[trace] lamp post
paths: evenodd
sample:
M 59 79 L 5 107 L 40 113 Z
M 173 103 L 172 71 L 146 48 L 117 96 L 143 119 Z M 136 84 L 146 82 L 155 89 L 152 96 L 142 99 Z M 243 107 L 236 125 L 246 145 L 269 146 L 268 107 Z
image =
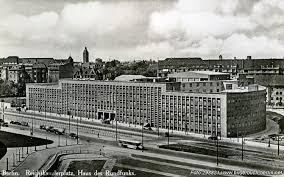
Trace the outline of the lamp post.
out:
M 205 128 L 203 124 L 203 133 L 205 139 Z
M 118 131 L 117 126 L 117 118 L 115 118 L 116 122 L 116 142 L 118 138 L 118 134 L 117 129 Z
M 174 126 L 174 122 L 173 121 L 169 121 L 171 122 L 172 129 L 172 133 L 173 135 Z
M 35 113 L 35 109 L 34 112 L 32 113 L 34 113 L 32 117 L 32 126 L 31 135 L 33 135 L 34 129 L 33 125 L 34 123 Z
M 237 123 L 237 142 L 239 142 L 239 135 L 238 137 L 239 129 L 239 123 Z
M 3 121 L 5 121 L 5 111 L 4 106 L 5 108 L 5 104 L 6 103 L 2 102 L 2 109 L 3 117 Z
M 217 133 L 217 150 L 216 157 L 217 155 L 216 159 L 217 161 L 216 162 L 218 167 L 219 163 L 219 142 L 218 138 L 219 140 L 218 135 Z
M 60 147 L 60 134 L 58 134 L 58 147 Z
M 279 144 L 279 135 L 277 135 L 278 147 L 278 157 L 280 153 Z
M 185 134 L 186 136 L 187 129 L 187 125 L 186 121 L 184 121 L 185 127 Z
M 168 149 L 169 147 L 169 140 L 170 142 L 169 138 L 170 134 L 169 135 L 170 122 L 169 120 L 168 123 L 168 133 L 167 131 L 168 135 Z
M 68 127 L 69 131 L 69 135 L 70 133 L 70 122 L 71 112 L 69 111 L 67 112 L 69 119 Z
M 77 117 L 77 145 L 78 143 L 79 135 L 78 132 L 79 134 L 78 127 L 79 117 L 78 119 Z
M 144 127 L 144 120 L 143 122 L 142 126 L 141 124 L 142 130 L 142 136 L 141 134 L 142 138 L 142 147 L 143 145 L 143 137 Z M 143 121 L 144 119 L 143 117 Z
M 243 134 L 242 136 L 242 160 L 243 162 L 244 152 L 244 143 Z
M 47 102 L 46 97 L 46 89 L 44 89 L 44 92 L 45 96 L 44 94 L 45 99 L 44 100 L 45 104 L 44 108 L 45 116 L 45 122 L 47 118 L 46 117 L 46 100 Z

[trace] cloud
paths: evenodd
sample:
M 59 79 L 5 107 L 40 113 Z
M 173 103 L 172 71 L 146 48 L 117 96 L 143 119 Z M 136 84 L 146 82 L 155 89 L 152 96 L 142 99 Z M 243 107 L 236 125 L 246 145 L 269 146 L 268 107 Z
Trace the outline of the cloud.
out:
M 114 46 L 118 47 L 121 45 L 128 46 L 126 45 L 138 44 L 144 41 L 143 37 L 147 35 L 146 30 L 148 25 L 144 25 L 147 14 L 141 9 L 137 9 L 136 4 L 122 1 L 117 3 L 105 3 L 97 1 L 93 2 L 66 4 L 60 12 L 51 11 L 33 15 L 27 16 L 20 14 L 11 14 L 7 17 L 1 19 L 2 23 L 0 26 L 0 37 L 2 39 L 2 45 L 23 45 L 30 46 L 44 45 L 56 45 L 58 49 L 67 48 L 81 48 L 86 45 L 93 47 L 100 47 L 113 48 Z
M 33 1 L 34 3 L 21 2 L 16 8 L 27 9 L 31 6 L 31 12 L 24 14 L 25 10 L 13 9 L 11 5 L 0 15 L 0 55 L 5 56 L 11 55 L 30 56 L 48 55 L 52 57 L 66 57 L 71 51 L 76 60 L 80 61 L 82 57 L 81 52 L 86 44 L 89 48 L 91 57 L 113 58 L 136 57 L 166 57 L 171 56 L 188 57 L 193 56 L 215 58 L 221 53 L 226 57 L 251 55 L 261 57 L 267 56 L 272 57 L 283 57 L 284 23 L 284 3 L 280 0 L 236 0 L 232 1 L 226 0 L 201 0 L 151 1 L 79 1 L 74 0 L 54 5 L 49 4 L 45 1 Z M 0 0 L 0 5 L 5 6 L 5 0 Z
M 183 48 L 178 51 L 184 55 L 184 56 L 188 55 L 189 56 L 194 56 L 198 57 L 200 56 L 207 57 L 211 57 L 213 53 L 214 54 L 220 54 L 223 44 L 223 40 L 212 37 L 207 37 L 209 38 L 205 38 L 198 42 L 193 44 L 188 47 Z
M 172 56 L 174 57 L 176 55 L 174 47 L 167 42 L 165 41 L 166 42 L 154 43 L 149 43 L 145 45 L 138 46 L 134 48 L 133 52 L 131 52 L 134 56 L 138 54 L 138 56 L 150 58 L 154 59 L 157 58 L 164 56 Z
M 265 58 L 278 57 L 282 58 L 284 53 L 284 49 L 283 42 L 277 39 L 271 39 L 265 36 L 261 36 L 253 37 L 250 38 L 243 34 L 234 34 L 228 38 L 223 42 L 223 46 L 222 53 L 223 53 L 228 56 L 237 56 L 244 57 L 249 55 L 258 58 Z
M 283 25 L 284 23 L 284 2 L 280 0 L 262 0 L 260 1 L 254 5 L 252 12 L 252 19 L 261 26 L 267 28 L 271 28 L 271 26 L 277 25 Z
M 64 7 L 60 14 L 62 27 L 71 35 L 83 35 L 88 36 L 86 35 L 96 36 L 107 37 L 107 35 L 111 35 L 126 31 L 129 32 L 133 27 L 139 23 L 139 21 L 137 18 L 139 15 L 138 11 L 130 4 L 125 3 L 111 4 L 105 4 L 98 2 L 87 2 L 89 3 L 70 4 Z
M 214 37 L 223 36 L 229 36 L 235 32 L 246 31 L 250 31 L 255 29 L 256 25 L 251 21 L 249 17 L 242 15 L 233 16 L 232 14 L 237 6 L 237 3 L 228 4 L 228 1 L 224 1 L 210 0 L 196 1 L 190 0 L 188 1 L 182 0 L 177 3 L 175 8 L 165 12 L 156 12 L 151 15 L 150 22 L 150 27 L 149 32 L 151 37 L 154 36 L 154 38 L 158 36 L 162 39 L 174 39 L 187 38 L 184 40 L 197 41 L 201 40 L 210 36 Z
M 12 38 L 17 39 L 19 40 L 24 39 L 35 41 L 44 41 L 50 37 L 52 37 L 52 33 L 53 31 L 56 27 L 58 20 L 58 16 L 56 13 L 52 12 L 44 12 L 40 14 L 39 15 L 27 17 L 19 14 L 12 15 L 2 21 L 1 30 L 2 33 L 7 34 Z
M 244 5 L 244 1 L 211 0 L 202 0 L 198 1 L 190 0 L 179 0 L 173 8 L 167 11 L 153 13 L 150 18 L 149 33 L 149 38 L 160 43 L 166 41 L 175 46 L 175 52 L 179 55 L 190 56 L 190 55 L 206 57 L 216 57 L 222 52 L 227 57 L 252 55 L 254 57 L 282 57 L 284 45 L 283 40 L 284 32 L 280 25 L 284 23 L 283 13 L 284 15 L 284 2 L 277 0 L 265 0 L 257 1 L 250 5 L 251 11 L 246 8 L 244 12 L 240 8 Z M 274 33 L 267 30 L 272 24 Z M 277 38 L 282 37 L 281 40 Z

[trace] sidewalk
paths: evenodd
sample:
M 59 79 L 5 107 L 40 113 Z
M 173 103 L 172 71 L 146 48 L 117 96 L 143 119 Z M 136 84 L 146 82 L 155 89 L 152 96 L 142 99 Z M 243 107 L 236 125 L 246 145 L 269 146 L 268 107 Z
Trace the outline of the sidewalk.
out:
M 80 145 L 71 145 L 73 146 L 68 146 L 53 148 L 40 150 L 32 153 L 28 156 L 26 158 L 21 164 L 14 169 L 15 172 L 19 172 L 20 176 L 27 176 L 26 174 L 26 170 L 34 171 L 38 170 L 55 154 L 61 151 L 66 150 L 78 150 L 84 146 Z

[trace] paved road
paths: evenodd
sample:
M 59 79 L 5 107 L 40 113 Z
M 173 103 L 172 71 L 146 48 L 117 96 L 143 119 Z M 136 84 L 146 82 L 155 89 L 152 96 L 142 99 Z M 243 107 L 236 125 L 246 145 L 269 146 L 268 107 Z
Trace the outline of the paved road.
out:
M 193 164 L 201 164 L 209 166 L 216 167 L 216 164 L 213 162 L 204 161 L 202 154 L 200 157 L 201 160 L 193 160 L 189 158 L 184 157 L 184 158 L 169 156 L 169 155 L 138 151 L 120 148 L 116 146 L 112 146 L 116 143 L 108 143 L 115 140 L 115 136 L 113 136 L 113 132 L 109 133 L 101 134 L 98 140 L 97 134 L 91 131 L 97 128 L 98 130 L 108 132 L 108 127 L 102 130 L 102 126 L 91 125 L 96 128 L 91 129 L 90 128 L 82 127 L 79 131 L 79 136 L 82 136 L 82 140 L 81 138 L 79 142 L 85 144 L 81 147 L 87 149 L 89 148 L 92 149 L 104 148 L 102 147 L 108 144 L 105 150 L 110 154 L 139 154 L 148 155 L 146 156 L 152 157 L 156 156 L 160 158 L 171 159 L 175 159 L 181 161 L 187 161 Z M 68 131 L 68 125 L 65 120 L 60 120 L 56 121 L 52 118 L 45 120 L 41 120 L 43 116 L 35 116 L 34 125 L 38 125 L 36 127 L 34 136 L 42 137 L 43 138 L 47 137 L 55 142 L 52 146 L 54 147 L 58 146 L 59 142 L 58 136 L 38 130 L 38 126 L 47 122 L 51 124 L 49 125 L 59 126 L 63 125 Z M 28 165 L 22 167 L 22 169 L 26 168 L 32 164 L 34 165 L 34 163 L 28 163 L 32 160 L 39 163 L 38 164 L 42 163 L 44 159 L 49 159 L 50 154 L 58 152 L 58 148 L 51 148 L 55 150 L 44 151 L 45 147 L 46 146 L 39 147 L 37 148 L 42 148 L 42 152 L 45 151 L 44 155 L 37 156 L 35 152 L 31 157 L 31 154 L 23 164 Z M 152 134 L 147 134 L 145 140 L 146 138 L 146 147 L 157 148 L 157 144 L 167 144 L 167 139 L 163 138 L 159 139 L 155 138 L 156 136 Z M 250 148 L 262 151 L 266 151 L 270 149 L 276 150 L 278 146 L 272 145 L 269 149 L 266 144 L 254 142 L 246 142 L 246 147 L 252 147 Z M 14 126 L 13 128 L 12 126 L 8 128 L 2 128 L 10 131 L 19 133 L 29 135 L 30 132 L 30 128 L 25 128 Z M 21 115 L 21 117 L 14 113 L 11 113 L 10 116 L 6 115 L 7 120 L 25 120 L 31 123 L 31 117 Z M 196 140 L 208 141 L 201 135 L 196 135 L 192 134 L 189 136 L 185 136 L 189 142 Z M 223 138 L 222 141 L 227 142 L 233 143 L 232 145 L 240 146 L 241 142 L 236 139 Z M 229 168 L 234 169 L 240 169 L 240 166 L 232 166 L 223 164 L 218 166 L 225 169 Z M 136 134 L 132 135 L 130 130 L 120 130 L 122 134 L 127 136 L 130 135 L 136 136 Z M 177 142 L 184 137 L 181 136 L 179 137 L 171 137 L 169 142 Z M 72 132 L 76 131 L 76 123 L 72 121 L 71 126 L 71 130 Z M 65 140 L 64 136 L 61 135 L 60 144 L 64 145 Z M 7 154 L 10 158 L 15 150 L 10 150 Z M 87 126 L 91 126 L 88 124 L 83 122 L 79 125 Z M 76 144 L 76 140 L 70 139 L 74 144 Z M 137 137 L 141 138 L 139 132 Z M 283 147 L 280 147 L 281 150 L 284 150 Z M 59 149 L 63 149 L 66 147 L 62 147 Z M 5 164 L 5 157 L 4 159 L 4 163 L 1 164 Z M 174 132 L 175 135 L 179 133 Z M 88 141 L 92 142 L 90 145 Z M 72 148 L 70 146 L 65 148 Z M 69 138 L 67 140 L 69 144 Z
M 29 153 L 35 152 L 35 148 L 37 150 L 42 150 L 46 148 L 46 144 L 41 146 L 34 147 L 14 148 L 8 148 L 6 153 L 4 157 L 0 160 L 0 169 L 6 169 L 7 167 L 7 157 L 8 159 L 8 169 L 10 169 L 19 164 L 26 158 Z M 52 140 L 54 143 L 47 145 L 48 148 L 55 148 L 59 146 L 64 146 L 68 145 L 77 144 L 76 140 L 72 139 L 67 136 L 65 136 L 61 135 L 61 136 L 50 133 L 36 129 L 35 128 L 34 135 L 32 136 L 40 138 Z M 28 136 L 30 136 L 30 129 L 25 127 L 20 126 L 10 125 L 10 127 L 1 127 L 2 132 L 3 131 L 20 134 Z M 80 143 L 85 144 L 86 144 L 86 140 L 80 140 Z
M 65 128 L 69 133 L 69 121 L 67 118 L 57 117 L 43 117 L 43 115 L 31 115 L 21 114 L 14 112 L 6 112 L 5 115 L 5 120 L 10 120 L 22 122 L 23 121 L 28 122 L 30 126 L 31 125 L 34 124 L 35 126 L 44 125 L 53 126 L 57 128 Z M 115 127 L 111 127 L 100 124 L 94 124 L 91 122 L 81 121 L 81 124 L 78 118 L 72 118 L 70 121 L 70 132 L 76 133 L 77 129 L 77 124 L 79 128 L 79 132 L 92 134 L 95 136 L 107 136 L 113 138 L 117 137 L 116 136 L 116 131 Z M 129 138 L 133 137 L 134 138 L 141 137 L 141 132 L 135 132 L 127 130 L 122 129 L 118 129 L 117 133 L 118 137 L 125 138 Z M 145 139 L 150 138 L 155 138 L 158 136 L 144 132 L 143 131 Z

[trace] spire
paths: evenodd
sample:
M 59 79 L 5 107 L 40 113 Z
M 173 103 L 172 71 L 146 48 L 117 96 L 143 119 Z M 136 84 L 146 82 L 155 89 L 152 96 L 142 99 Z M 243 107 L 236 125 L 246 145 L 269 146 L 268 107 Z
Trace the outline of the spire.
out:
M 88 63 L 89 61 L 89 53 L 86 46 L 85 47 L 85 48 L 83 52 L 83 63 Z

